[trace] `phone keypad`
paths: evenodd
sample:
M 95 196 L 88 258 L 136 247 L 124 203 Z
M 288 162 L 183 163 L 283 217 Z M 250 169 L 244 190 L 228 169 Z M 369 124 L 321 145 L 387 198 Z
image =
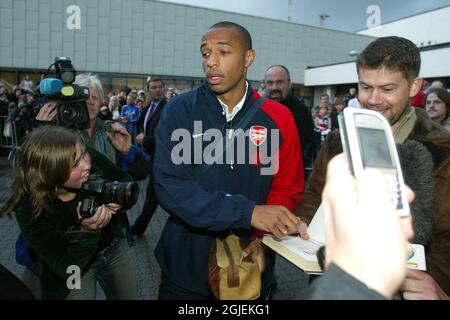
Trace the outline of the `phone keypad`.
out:
M 399 210 L 403 209 L 402 205 L 401 192 L 400 186 L 396 175 L 386 175 L 387 181 L 388 179 L 389 189 L 390 187 L 391 200 L 395 209 Z

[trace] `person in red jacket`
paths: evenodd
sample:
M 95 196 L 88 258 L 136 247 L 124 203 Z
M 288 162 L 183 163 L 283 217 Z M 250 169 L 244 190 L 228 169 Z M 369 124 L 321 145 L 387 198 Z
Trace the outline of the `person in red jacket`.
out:
M 172 98 L 162 112 L 155 134 L 156 143 L 154 165 L 155 190 L 160 204 L 170 215 L 155 251 L 156 257 L 161 268 L 162 279 L 159 292 L 159 299 L 213 299 L 207 283 L 209 250 L 216 238 L 226 236 L 232 232 L 245 242 L 252 253 L 262 250 L 262 245 L 254 237 L 264 231 L 279 237 L 298 232 L 300 221 L 291 212 L 300 200 L 304 189 L 302 157 L 296 125 L 289 108 L 269 99 L 262 99 L 246 79 L 247 71 L 255 58 L 250 35 L 242 26 L 229 22 L 220 22 L 211 27 L 202 38 L 200 48 L 204 71 L 207 81 L 199 88 Z M 269 299 L 273 281 L 274 253 L 268 251 L 264 261 L 260 261 L 260 270 L 266 269 L 262 274 L 261 299 Z M 234 143 L 234 148 L 224 148 Z

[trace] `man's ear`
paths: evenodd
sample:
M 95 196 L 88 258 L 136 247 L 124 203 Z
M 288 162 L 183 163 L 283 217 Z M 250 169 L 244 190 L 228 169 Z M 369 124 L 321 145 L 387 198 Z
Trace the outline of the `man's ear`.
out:
M 256 54 L 254 49 L 250 49 L 246 51 L 245 58 L 245 68 L 249 68 L 250 66 L 253 62 L 255 58 Z
M 409 94 L 410 98 L 411 98 L 417 95 L 421 89 L 422 87 L 423 82 L 423 78 L 418 77 L 414 79 L 410 89 L 410 93 Z

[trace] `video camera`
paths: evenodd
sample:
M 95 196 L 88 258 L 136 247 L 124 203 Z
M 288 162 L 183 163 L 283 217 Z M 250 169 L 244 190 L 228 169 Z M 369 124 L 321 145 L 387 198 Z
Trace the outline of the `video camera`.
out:
M 117 182 L 119 181 L 109 182 L 105 180 L 100 176 L 96 175 L 91 175 L 88 181 L 83 184 L 79 193 L 82 202 L 80 211 L 81 219 L 92 217 L 95 213 L 98 207 L 104 204 L 113 203 L 120 204 L 123 210 L 131 209 L 137 201 L 139 193 L 139 188 L 137 182 Z
M 73 83 L 75 81 L 76 71 L 72 65 L 70 58 L 66 57 L 56 57 L 54 64 L 50 65 L 48 72 L 54 65 L 55 71 L 55 77 L 51 77 L 43 79 L 36 90 L 37 94 L 44 98 L 44 103 L 52 101 L 57 102 L 57 116 L 55 120 L 56 124 L 69 128 L 82 129 L 86 129 L 90 120 L 86 102 L 89 97 L 89 88 L 79 86 Z

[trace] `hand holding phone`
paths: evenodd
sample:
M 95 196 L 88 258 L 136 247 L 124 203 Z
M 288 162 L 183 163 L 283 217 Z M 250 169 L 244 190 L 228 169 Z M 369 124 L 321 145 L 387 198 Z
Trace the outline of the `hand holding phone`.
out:
M 352 174 L 357 177 L 365 170 L 375 169 L 383 174 L 388 182 L 391 193 L 391 198 L 394 208 L 399 215 L 406 216 L 410 214 L 410 211 L 404 186 L 404 181 L 396 147 L 390 126 L 386 119 L 381 115 L 374 111 L 364 109 L 346 108 L 338 118 L 343 148 L 348 160 Z

